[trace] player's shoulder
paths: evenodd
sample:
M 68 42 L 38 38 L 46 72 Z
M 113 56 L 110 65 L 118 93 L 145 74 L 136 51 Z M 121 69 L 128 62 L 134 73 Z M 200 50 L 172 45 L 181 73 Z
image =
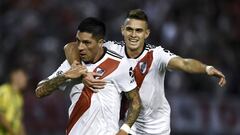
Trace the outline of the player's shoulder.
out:
M 145 49 L 148 50 L 152 50 L 156 48 L 157 46 L 152 44 L 146 43 L 145 45 Z
M 124 58 L 123 57 L 123 56 L 119 54 L 112 50 L 106 48 L 106 55 L 107 53 L 110 57 L 119 61 Z
M 104 44 L 104 46 L 112 45 L 116 45 L 120 47 L 124 47 L 124 44 L 126 44 L 122 41 L 105 41 Z
M 146 44 L 146 48 L 145 46 L 146 50 L 151 51 L 162 51 L 167 50 L 160 45 L 148 44 Z
M 6 83 L 7 84 L 2 84 L 0 87 L 0 93 L 5 93 L 5 94 L 9 92 L 10 92 L 11 87 L 10 84 Z

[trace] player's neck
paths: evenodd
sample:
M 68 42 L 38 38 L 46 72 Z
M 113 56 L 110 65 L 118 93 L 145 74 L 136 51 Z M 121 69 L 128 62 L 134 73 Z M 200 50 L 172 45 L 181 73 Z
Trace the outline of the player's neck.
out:
M 12 82 L 11 84 L 10 82 L 11 88 L 12 86 L 13 91 L 18 91 L 19 89 L 18 85 L 16 83 Z
M 94 63 L 98 62 L 101 58 L 102 59 L 105 54 L 105 48 L 103 47 L 101 47 L 97 54 L 96 55 L 96 56 L 93 62 Z
M 145 46 L 144 45 L 134 50 L 130 50 L 132 49 L 126 47 L 126 49 L 125 49 L 127 57 L 132 58 L 137 58 L 141 55 L 143 51 Z

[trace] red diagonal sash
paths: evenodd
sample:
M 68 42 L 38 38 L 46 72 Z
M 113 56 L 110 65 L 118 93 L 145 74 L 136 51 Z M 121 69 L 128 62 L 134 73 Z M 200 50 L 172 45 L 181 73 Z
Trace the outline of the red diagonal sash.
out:
M 136 79 L 137 86 L 139 90 L 141 86 L 145 77 L 147 74 L 151 66 L 153 59 L 153 51 L 151 51 L 147 53 L 137 64 L 134 69 L 135 81 Z M 121 102 L 121 108 L 120 115 L 120 119 L 124 119 L 125 115 L 126 112 L 129 106 L 128 105 L 128 101 L 125 95 L 123 94 Z
M 94 92 L 87 87 L 85 85 L 80 96 L 74 107 L 74 108 L 71 114 L 68 122 L 66 131 L 67 135 L 68 135 L 75 124 L 82 115 L 87 111 L 91 104 L 91 98 L 93 93 Z M 104 72 L 100 79 L 102 79 L 112 73 L 118 66 L 120 62 L 109 58 L 106 60 L 97 67 L 94 70 L 95 73 L 98 68 L 100 69 Z

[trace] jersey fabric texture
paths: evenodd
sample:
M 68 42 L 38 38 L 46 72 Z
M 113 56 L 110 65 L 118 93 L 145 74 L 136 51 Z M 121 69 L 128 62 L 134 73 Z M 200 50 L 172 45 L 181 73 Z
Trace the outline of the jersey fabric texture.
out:
M 126 54 L 124 42 L 117 42 L 109 41 L 104 44 L 104 46 L 113 51 L 129 59 L 130 63 L 134 68 L 135 79 L 139 88 L 139 92 L 142 103 L 142 107 L 141 111 L 137 120 L 132 127 L 132 133 L 130 134 L 137 135 L 170 135 L 170 107 L 168 102 L 165 96 L 164 87 L 164 81 L 165 75 L 167 68 L 168 62 L 173 58 L 178 56 L 165 49 L 160 46 L 156 47 L 152 45 L 146 44 L 145 45 L 144 49 L 140 55 L 136 58 L 128 58 L 127 54 Z
M 129 64 L 128 59 L 124 58 L 117 54 L 106 49 L 105 50 L 105 54 L 100 60 L 95 63 L 91 64 L 86 64 L 83 62 L 82 64 L 86 66 L 89 72 L 93 71 L 98 73 L 102 75 L 99 79 L 103 79 L 107 81 L 105 88 L 100 90 L 96 94 L 82 84 L 78 82 L 70 81 L 59 88 L 62 89 L 70 89 L 71 91 L 70 96 L 72 103 L 69 109 L 69 120 L 67 128 L 67 134 L 72 135 L 111 135 L 116 134 L 119 130 L 119 118 L 121 98 L 121 92 L 128 92 L 136 88 L 136 84 L 135 79 L 133 73 L 133 67 Z M 47 79 L 53 78 L 65 72 L 70 69 L 69 63 L 65 60 L 61 66 Z

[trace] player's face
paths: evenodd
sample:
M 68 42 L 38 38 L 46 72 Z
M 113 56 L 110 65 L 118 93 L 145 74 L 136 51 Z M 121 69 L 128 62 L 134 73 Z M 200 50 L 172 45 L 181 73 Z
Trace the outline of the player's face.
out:
M 12 72 L 11 81 L 11 82 L 15 84 L 16 86 L 17 84 L 17 86 L 20 91 L 24 91 L 27 86 L 28 81 L 28 77 L 26 73 L 24 71 L 20 70 L 17 71 L 16 70 L 13 74 Z
M 78 47 L 78 48 L 80 55 L 81 60 L 87 63 L 93 63 L 95 61 L 100 49 L 101 48 L 103 43 L 103 39 L 98 40 L 91 35 L 93 34 L 86 32 L 80 32 L 78 31 L 76 36 Z
M 138 51 L 136 50 L 142 51 L 143 47 L 144 47 L 144 43 L 145 39 L 149 36 L 150 30 L 148 29 L 147 22 L 142 20 L 132 19 L 126 19 L 124 23 L 124 24 L 121 29 L 122 33 L 123 37 L 124 35 L 124 40 L 126 44 L 127 49 L 131 51 Z

